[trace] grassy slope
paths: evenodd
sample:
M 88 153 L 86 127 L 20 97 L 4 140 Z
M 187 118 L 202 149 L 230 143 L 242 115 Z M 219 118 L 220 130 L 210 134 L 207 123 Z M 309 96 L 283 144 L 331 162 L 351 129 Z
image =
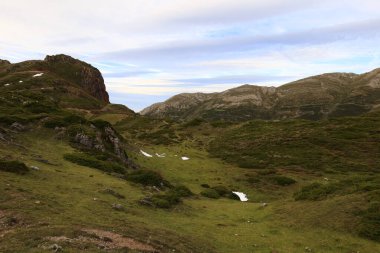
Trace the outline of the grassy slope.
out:
M 378 243 L 357 237 L 355 228 L 359 221 L 352 212 L 366 207 L 366 194 L 362 192 L 351 194 L 336 194 L 320 201 L 294 201 L 293 194 L 303 186 L 315 181 L 323 183 L 326 176 L 332 182 L 339 182 L 342 177 L 357 176 L 365 172 L 335 173 L 278 168 L 278 173 L 295 179 L 298 183 L 285 187 L 272 184 L 264 175 L 260 184 L 252 184 L 246 179 L 257 176 L 258 170 L 242 168 L 210 156 L 205 148 L 210 140 L 224 132 L 237 127 L 215 128 L 206 123 L 185 127 L 176 125 L 168 127 L 178 136 L 179 142 L 174 142 L 169 145 L 152 145 L 147 138 L 131 140 L 138 147 L 149 153 L 167 153 L 167 158 L 148 158 L 141 155 L 137 150 L 128 154 L 143 167 L 158 171 L 173 184 L 182 184 L 187 186 L 198 195 L 171 209 L 156 209 L 139 205 L 137 201 L 150 193 L 147 189 L 89 168 L 76 165 L 64 160 L 61 155 L 74 151 L 68 144 L 56 140 L 52 131 L 45 129 L 16 135 L 18 141 L 28 149 L 0 144 L 0 156 L 11 156 L 28 164 L 40 167 L 41 171 L 33 171 L 24 176 L 16 175 L 0 171 L 1 186 L 0 209 L 9 216 L 13 216 L 20 220 L 18 224 L 10 228 L 9 232 L 0 238 L 0 252 L 42 252 L 37 246 L 48 242 L 46 236 L 59 235 L 75 237 L 82 228 L 100 228 L 110 231 L 114 230 L 119 233 L 145 242 L 149 241 L 158 248 L 163 245 L 162 252 L 169 252 L 173 249 L 179 252 L 307 252 L 309 248 L 314 252 L 376 252 L 380 250 Z M 203 189 L 200 185 L 206 183 L 212 186 L 223 185 L 247 193 L 250 201 L 245 203 L 227 199 L 213 200 L 198 196 Z M 149 124 L 145 122 L 151 129 L 140 128 L 141 119 L 137 119 L 134 129 L 124 132 L 129 138 L 141 132 L 151 131 L 155 133 L 160 126 L 155 123 Z M 67 252 L 101 252 L 91 243 L 86 250 L 83 245 L 60 243 Z M 120 200 L 99 191 L 110 188 L 125 196 L 126 200 Z M 57 165 L 48 165 L 34 161 L 33 155 L 39 155 Z M 122 203 L 126 208 L 125 212 L 116 211 L 110 206 L 114 203 Z M 190 161 L 181 161 L 180 156 L 190 156 Z M 263 207 L 261 202 L 269 202 L 268 207 Z

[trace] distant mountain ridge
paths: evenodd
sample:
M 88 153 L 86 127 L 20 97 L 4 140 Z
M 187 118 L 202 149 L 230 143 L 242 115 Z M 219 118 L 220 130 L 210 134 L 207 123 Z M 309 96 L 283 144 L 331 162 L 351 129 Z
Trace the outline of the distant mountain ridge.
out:
M 196 118 L 201 118 L 209 120 L 232 120 L 236 121 L 254 119 L 275 119 L 300 118 L 317 120 L 331 116 L 355 116 L 380 108 L 380 68 L 364 74 L 342 73 L 329 73 L 306 78 L 277 87 L 267 87 L 251 85 L 245 85 L 218 93 L 187 93 L 176 95 L 161 103 L 154 104 L 141 111 L 142 115 L 160 118 L 167 117 L 180 120 L 190 120 Z

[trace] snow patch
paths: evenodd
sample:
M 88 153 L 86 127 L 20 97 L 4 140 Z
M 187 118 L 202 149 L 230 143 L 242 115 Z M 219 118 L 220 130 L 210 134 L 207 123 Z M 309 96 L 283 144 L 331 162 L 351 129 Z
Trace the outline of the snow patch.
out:
M 156 156 L 160 158 L 165 158 L 166 156 L 166 154 L 165 153 L 161 154 L 156 153 Z
M 247 195 L 241 192 L 231 192 L 237 195 L 240 199 L 240 201 L 244 202 L 248 201 Z
M 191 158 L 185 157 L 181 157 L 182 160 L 189 160 Z
M 21 81 L 20 79 L 19 83 L 23 83 L 22 79 Z
M 142 150 L 139 151 L 145 156 L 148 157 L 153 157 L 153 156 L 147 153 Z
M 9 83 L 8 83 L 3 85 L 6 87 L 10 85 Z
M 39 73 L 34 75 L 32 76 L 34 77 L 40 77 L 45 73 Z

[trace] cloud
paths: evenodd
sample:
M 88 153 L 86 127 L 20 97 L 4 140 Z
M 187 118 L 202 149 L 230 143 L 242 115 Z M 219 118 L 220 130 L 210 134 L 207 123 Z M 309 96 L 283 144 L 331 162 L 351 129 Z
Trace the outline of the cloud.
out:
M 380 18 L 378 13 L 380 1 L 376 0 L 309 0 L 234 0 L 159 0 L 111 0 L 107 1 L 93 0 L 32 0 L 2 1 L 0 11 L 0 58 L 7 59 L 13 62 L 31 59 L 43 59 L 46 54 L 65 53 L 88 62 L 99 68 L 104 75 L 108 89 L 111 93 L 111 100 L 126 101 L 123 97 L 132 98 L 127 105 L 135 109 L 179 92 L 205 91 L 211 92 L 246 83 L 278 85 L 291 80 L 320 73 L 336 71 L 363 72 L 380 66 L 380 53 L 377 49 L 380 42 Z
M 267 49 L 278 46 L 301 45 L 315 45 L 340 41 L 354 40 L 360 38 L 370 39 L 379 37 L 380 33 L 380 19 L 375 19 L 351 23 L 347 23 L 324 27 L 305 30 L 301 31 L 276 34 L 268 34 L 249 36 L 219 40 L 205 39 L 199 40 L 174 41 L 162 45 L 109 52 L 99 56 L 103 58 L 119 60 L 128 59 L 133 59 L 137 61 L 152 60 L 172 60 L 177 59 L 181 60 L 185 59 L 199 59 L 199 57 L 211 57 L 214 55 L 221 55 L 246 52 Z

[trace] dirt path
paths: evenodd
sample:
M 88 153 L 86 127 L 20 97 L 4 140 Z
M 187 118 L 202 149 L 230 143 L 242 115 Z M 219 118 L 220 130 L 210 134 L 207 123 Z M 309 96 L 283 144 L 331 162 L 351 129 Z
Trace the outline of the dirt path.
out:
M 83 242 L 92 243 L 107 249 L 117 249 L 126 248 L 134 250 L 139 250 L 147 252 L 160 252 L 154 248 L 150 245 L 135 240 L 113 232 L 96 229 L 83 229 L 83 231 L 90 235 L 95 235 L 95 237 L 80 236 L 80 237 L 72 239 L 64 236 L 48 237 L 47 239 L 54 242 Z

